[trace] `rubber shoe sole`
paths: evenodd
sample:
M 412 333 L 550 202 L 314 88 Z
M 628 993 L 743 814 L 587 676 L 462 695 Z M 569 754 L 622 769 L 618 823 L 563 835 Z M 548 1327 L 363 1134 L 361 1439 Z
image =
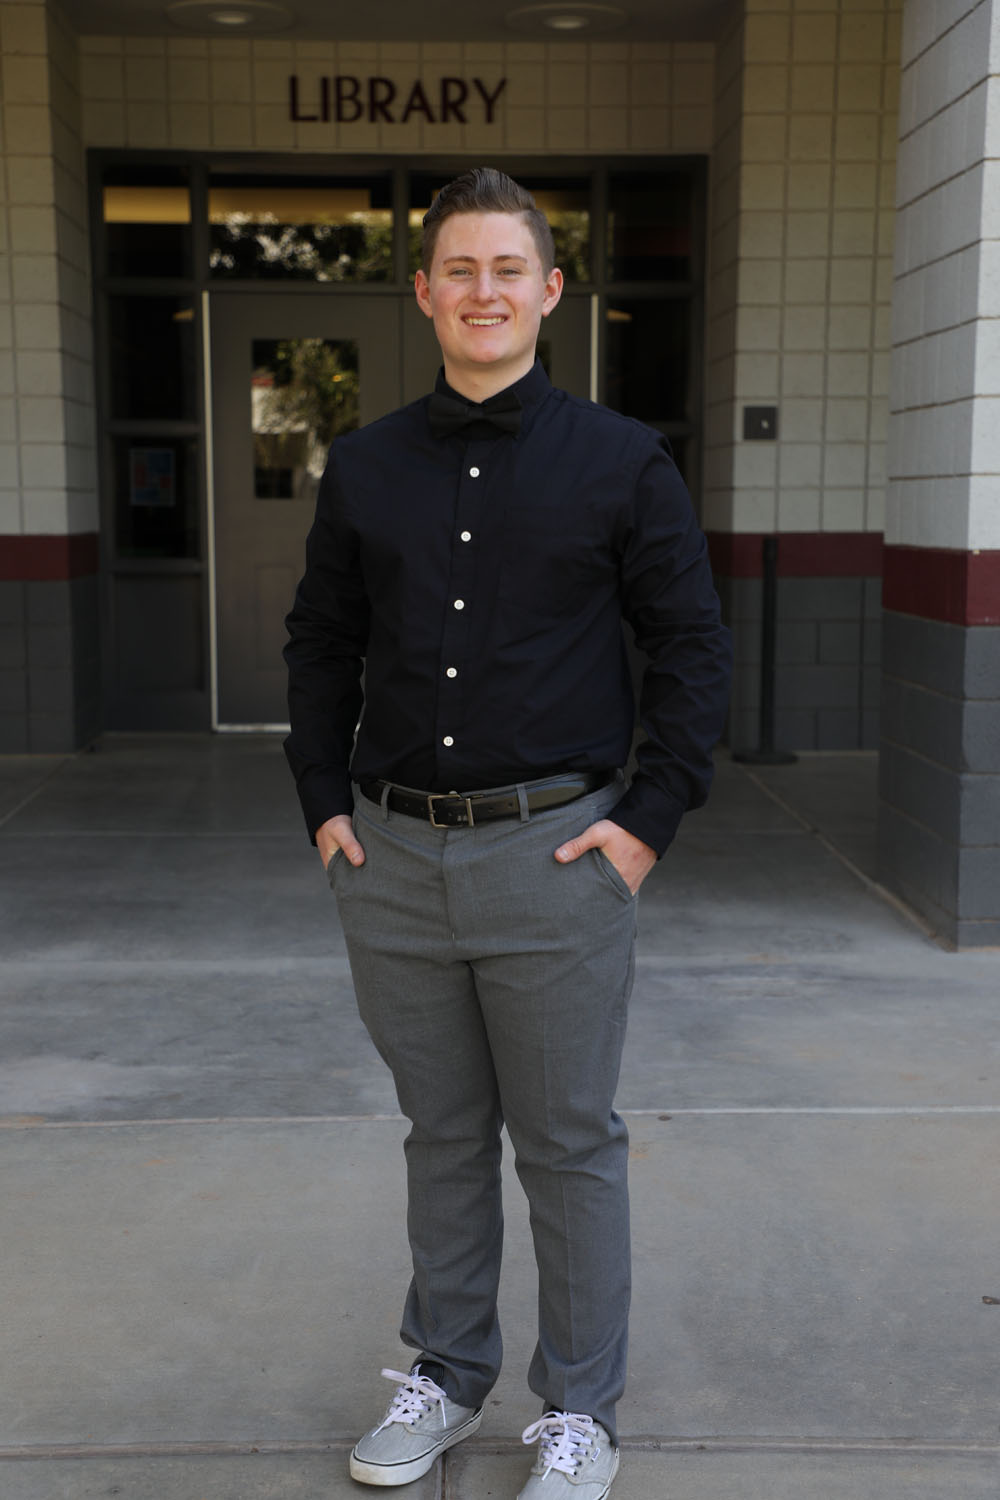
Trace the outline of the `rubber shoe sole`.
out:
M 351 1453 L 349 1471 L 352 1478 L 358 1482 L 376 1486 L 391 1487 L 410 1483 L 421 1477 L 431 1469 L 440 1454 L 476 1432 L 482 1421 L 484 1408 L 480 1408 L 460 1426 L 442 1433 L 437 1441 L 424 1453 L 408 1461 L 378 1464 L 367 1462 L 357 1456 L 357 1448 Z
M 616 1450 L 614 1464 L 606 1486 L 597 1500 L 607 1500 L 613 1483 L 619 1471 L 620 1465 L 620 1450 Z

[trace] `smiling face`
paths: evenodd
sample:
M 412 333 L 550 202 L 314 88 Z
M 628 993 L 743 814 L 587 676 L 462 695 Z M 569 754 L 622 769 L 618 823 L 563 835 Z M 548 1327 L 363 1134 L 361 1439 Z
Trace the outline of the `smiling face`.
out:
M 546 273 L 530 230 L 518 213 L 454 213 L 440 225 L 429 274 L 418 270 L 415 287 L 418 305 L 432 319 L 444 360 L 446 380 L 455 390 L 477 401 L 512 385 L 532 368 L 541 319 L 549 314 L 559 301 L 564 281 L 558 268 Z

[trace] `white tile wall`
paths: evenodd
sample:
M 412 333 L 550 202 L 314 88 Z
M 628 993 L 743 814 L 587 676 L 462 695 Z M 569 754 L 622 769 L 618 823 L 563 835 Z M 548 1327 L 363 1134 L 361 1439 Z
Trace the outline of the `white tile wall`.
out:
M 976 473 L 970 476 L 968 488 L 969 531 L 976 547 L 983 549 L 1000 550 L 1000 507 L 997 500 L 997 479 L 995 470 L 992 474 Z M 995 423 L 1000 421 L 1000 413 L 995 402 L 986 403 L 986 419 Z
M 983 240 L 967 254 L 963 268 L 963 307 L 973 306 L 975 311 L 984 318 L 1000 318 L 1000 239 Z
M 903 30 L 894 304 L 891 333 L 893 347 L 888 452 L 887 541 L 914 546 L 1000 547 L 1000 329 L 997 269 L 1000 264 L 1000 179 L 995 160 L 1000 142 L 1000 79 L 990 59 L 1000 54 L 1000 5 L 991 0 L 908 0 Z
M 822 439 L 824 414 L 824 404 L 821 399 L 789 397 L 782 402 L 782 433 L 787 441 L 808 442 L 818 442 Z
M 9 53 L 5 51 L 0 66 L 4 101 L 6 105 L 18 104 L 47 103 L 49 95 L 49 75 L 47 55 L 29 56 L 22 53 Z
M 793 489 L 810 488 L 816 490 L 818 495 L 823 465 L 823 446 L 819 443 L 796 443 L 785 440 L 780 444 L 781 476 L 782 482 Z M 769 449 L 778 450 L 779 444 L 768 444 Z M 761 445 L 743 444 L 744 449 Z
M 818 531 L 821 526 L 820 494 L 816 488 L 797 490 L 784 482 L 778 494 L 778 502 L 776 526 L 779 531 Z
M 9 533 L 46 533 L 96 529 L 97 521 L 90 345 L 90 297 L 77 40 L 57 10 L 42 1 L 0 4 L 6 181 L 6 198 L 0 210 L 0 323 L 10 350 L 3 353 L 0 384 L 11 397 L 3 430 L 14 453 L 3 464 L 5 490 L 0 516 L 0 530 Z M 91 84 L 100 105 L 104 94 L 121 95 L 125 80 L 123 55 L 95 50 L 89 60 Z
M 744 21 L 727 37 L 727 62 L 737 51 L 738 67 L 723 74 L 721 43 L 717 108 L 740 121 L 738 185 L 715 180 L 709 317 L 718 337 L 708 369 L 708 401 L 726 407 L 728 419 L 716 426 L 736 439 L 726 463 L 714 469 L 720 485 L 711 497 L 711 514 L 740 531 L 766 511 L 782 530 L 880 530 L 883 523 L 884 370 L 878 359 L 892 292 L 885 245 L 892 232 L 892 201 L 885 188 L 893 180 L 896 134 L 895 89 L 886 89 L 886 72 L 897 72 L 899 0 L 749 0 Z M 751 402 L 779 406 L 779 439 L 774 445 L 742 440 L 742 406 Z M 736 254 L 739 269 L 736 289 L 721 277 L 719 226 L 730 218 L 735 195 L 740 205 Z M 762 507 L 760 482 L 747 475 L 745 453 L 766 448 L 776 455 L 770 508 Z M 720 397 L 713 378 L 728 357 L 738 370 L 734 396 Z M 771 349 L 769 365 L 746 366 Z M 754 503 L 745 503 L 743 487 L 754 490 Z M 726 350 L 722 337 L 729 330 L 733 341 Z M 872 415 L 881 409 L 881 431 Z
M 44 56 L 47 49 L 45 10 L 42 4 L 23 3 L 19 4 L 5 4 L 0 15 L 0 45 L 5 55 L 15 55 L 25 57 Z
M 618 43 L 505 43 L 485 44 L 226 42 L 174 39 L 84 37 L 80 41 L 84 139 L 87 145 L 176 148 L 242 147 L 263 150 L 400 152 L 414 155 L 452 150 L 514 149 L 529 152 L 708 152 L 712 145 L 714 49 L 710 45 L 681 43 L 634 49 Z M 399 82 L 401 92 L 418 75 L 436 99 L 436 80 L 460 68 L 492 88 L 504 76 L 508 81 L 491 125 L 485 126 L 478 97 L 470 97 L 466 125 L 421 120 L 295 123 L 289 120 L 289 75 L 295 71 L 301 79 L 303 100 L 313 96 L 309 82 L 340 72 L 365 77 L 378 72 Z
M 13 293 L 21 302 L 9 390 L 66 401 L 62 354 L 79 323 L 62 316 L 56 350 L 50 306 L 81 309 L 87 243 L 81 233 L 82 166 L 53 181 L 31 167 L 79 117 L 85 145 L 429 153 L 491 146 L 542 153 L 712 151 L 707 426 L 728 439 L 705 466 L 714 478 L 705 510 L 718 525 L 757 528 L 759 523 L 839 529 L 905 525 L 908 480 L 890 460 L 894 500 L 886 508 L 882 487 L 893 204 L 897 93 L 902 118 L 894 327 L 893 424 L 933 399 L 971 400 L 979 381 L 993 382 L 997 356 L 991 338 L 962 336 L 974 306 L 981 320 L 1000 316 L 1000 182 L 983 157 L 1000 155 L 1000 116 L 989 59 L 1000 57 L 996 0 L 906 0 L 830 0 L 749 0 L 715 44 L 632 48 L 620 43 L 417 44 L 249 42 L 187 38 L 83 38 L 76 81 L 75 41 L 41 4 L 0 4 L 10 202 L 0 213 L 8 253 L 0 274 L 0 326 Z M 426 79 L 460 68 L 488 79 L 509 78 L 494 131 L 472 118 L 462 125 L 293 123 L 288 118 L 288 74 L 375 73 Z M 747 400 L 781 403 L 781 439 L 767 457 L 747 456 L 738 406 Z M 935 462 L 926 420 L 903 423 L 908 461 Z M 957 431 L 990 453 L 987 418 L 951 426 L 945 445 L 954 455 Z M 53 108 L 37 103 L 43 83 Z
M 706 334 L 705 426 L 707 437 L 703 470 L 702 523 L 707 530 L 733 531 L 735 520 L 734 460 L 737 449 L 734 406 L 736 391 L 752 390 L 763 372 L 754 368 L 758 360 L 769 361 L 773 356 L 738 354 L 737 332 L 740 239 L 745 224 L 740 213 L 740 174 L 743 28 L 737 16 L 732 18 L 717 40 L 714 105 L 716 137 L 710 168 L 709 199 L 709 295 L 707 301 Z M 752 260 L 755 269 L 771 257 L 771 246 L 765 234 L 761 253 Z M 759 269 L 754 270 L 755 284 L 760 285 Z M 743 252 L 753 258 L 752 249 Z
M 728 528 L 735 532 L 762 532 L 773 531 L 777 525 L 777 503 L 775 488 L 771 485 L 766 489 L 750 489 L 737 486 L 734 491 L 731 515 L 733 524 Z
M 867 441 L 871 408 L 869 401 L 852 398 L 832 398 L 824 402 L 825 434 L 831 445 L 850 443 L 863 443 Z
M 916 546 L 966 549 L 969 545 L 972 490 L 969 476 L 942 475 L 932 480 L 917 477 L 893 478 L 893 459 L 890 453 L 886 497 L 885 533 L 887 542 Z
M 93 455 L 84 147 L 430 152 L 508 147 L 531 152 L 707 152 L 712 143 L 714 48 L 700 43 L 634 48 L 618 43 L 417 44 L 253 42 L 176 37 L 76 37 L 46 0 L 0 1 L 0 79 L 3 85 L 3 136 L 8 165 L 7 199 L 0 211 L 0 332 L 9 328 L 10 353 L 0 360 L 0 388 L 28 405 L 11 402 L 6 415 L 18 445 L 17 482 L 7 488 L 4 515 L 7 522 L 16 493 L 20 530 L 96 526 Z M 288 115 L 288 77 L 295 70 L 306 80 L 337 72 L 430 78 L 462 68 L 492 85 L 505 75 L 510 82 L 489 129 L 470 110 L 468 124 L 291 122 Z M 63 415 L 40 429 L 41 402 Z M 72 449 L 51 439 L 69 431 L 76 437 Z

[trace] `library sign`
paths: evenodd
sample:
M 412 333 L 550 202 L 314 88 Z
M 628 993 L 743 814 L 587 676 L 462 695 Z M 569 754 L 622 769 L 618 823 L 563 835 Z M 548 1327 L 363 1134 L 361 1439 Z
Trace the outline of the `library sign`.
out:
M 402 86 L 384 76 L 363 77 L 352 75 L 321 76 L 302 90 L 297 74 L 289 78 L 290 119 L 294 122 L 326 122 L 351 123 L 363 120 L 369 123 L 406 123 L 414 119 L 424 119 L 428 124 L 469 123 L 470 117 L 489 125 L 496 122 L 496 108 L 508 80 L 503 77 L 491 87 L 479 78 L 442 77 L 432 84 L 418 79 Z

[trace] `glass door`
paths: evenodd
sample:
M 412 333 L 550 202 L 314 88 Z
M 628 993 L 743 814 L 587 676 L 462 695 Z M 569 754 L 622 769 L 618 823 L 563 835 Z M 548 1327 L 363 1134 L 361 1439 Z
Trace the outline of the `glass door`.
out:
M 282 727 L 287 721 L 284 620 L 303 569 L 305 542 L 328 449 L 337 437 L 395 408 L 401 402 L 400 305 L 396 297 L 229 293 L 212 296 L 210 312 L 215 590 L 215 726 L 222 729 Z

